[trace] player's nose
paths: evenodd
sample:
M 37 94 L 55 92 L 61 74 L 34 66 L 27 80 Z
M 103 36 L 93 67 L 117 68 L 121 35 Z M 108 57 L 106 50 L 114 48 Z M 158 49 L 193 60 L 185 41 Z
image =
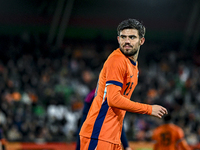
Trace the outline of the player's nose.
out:
M 126 37 L 125 42 L 126 43 L 130 43 L 130 41 L 129 37 Z

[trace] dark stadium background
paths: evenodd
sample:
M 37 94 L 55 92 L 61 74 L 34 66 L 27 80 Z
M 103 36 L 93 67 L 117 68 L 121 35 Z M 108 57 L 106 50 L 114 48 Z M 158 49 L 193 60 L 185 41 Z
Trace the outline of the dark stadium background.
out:
M 187 140 L 191 146 L 197 146 L 200 140 L 200 118 L 199 114 L 200 94 L 200 18 L 200 0 L 7 0 L 5 1 L 0 1 L 0 79 L 1 83 L 0 90 L 1 94 L 0 105 L 0 119 L 2 134 L 8 142 L 65 142 L 74 143 L 76 140 L 76 128 L 71 128 L 78 126 L 78 119 L 82 108 L 83 100 L 88 91 L 93 87 L 101 67 L 110 52 L 118 47 L 116 38 L 117 34 L 116 30 L 118 23 L 125 19 L 134 18 L 143 22 L 146 27 L 146 39 L 145 43 L 141 48 L 139 59 L 140 76 L 138 85 L 133 95 L 133 100 L 150 104 L 157 103 L 166 106 L 174 115 L 174 122 L 183 128 L 186 134 Z M 159 125 L 160 121 L 139 115 L 127 113 L 125 120 L 127 134 L 129 141 L 146 141 L 151 142 L 150 135 L 153 128 Z M 53 110 L 48 114 L 49 106 L 54 106 L 54 112 L 59 105 L 73 117 L 52 116 Z M 22 102 L 22 96 L 28 96 L 30 101 Z M 10 132 L 17 133 L 16 138 L 9 138 L 14 136 Z M 68 123 L 73 120 L 72 124 Z

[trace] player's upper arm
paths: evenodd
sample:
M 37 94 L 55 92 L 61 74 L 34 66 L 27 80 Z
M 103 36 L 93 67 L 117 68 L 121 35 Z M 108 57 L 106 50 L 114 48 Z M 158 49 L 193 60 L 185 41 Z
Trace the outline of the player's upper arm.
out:
M 184 134 L 183 130 L 179 127 L 177 129 L 178 134 L 178 138 L 177 143 L 181 148 L 181 149 L 186 150 L 190 150 L 190 148 L 185 139 L 184 138 Z
M 176 130 L 178 133 L 178 137 L 176 138 L 180 139 L 183 139 L 184 138 L 184 134 L 183 130 L 179 127 L 178 126 Z
M 181 146 L 181 150 L 191 150 L 191 149 L 187 143 L 185 139 L 182 139 L 178 144 L 180 148 Z
M 105 62 L 106 74 L 106 81 L 115 81 L 119 82 L 123 84 L 124 77 L 126 72 L 126 64 L 124 59 L 122 55 L 121 57 L 120 55 L 118 56 L 113 56 L 107 60 L 106 64 Z

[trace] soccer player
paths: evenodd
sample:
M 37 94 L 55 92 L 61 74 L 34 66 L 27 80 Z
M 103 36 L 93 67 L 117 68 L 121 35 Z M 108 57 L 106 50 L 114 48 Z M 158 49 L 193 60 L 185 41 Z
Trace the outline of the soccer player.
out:
M 80 126 L 81 127 L 86 118 L 87 115 L 89 110 L 94 98 L 95 93 L 95 89 L 91 91 L 86 97 L 84 103 L 83 113 L 81 119 Z M 127 141 L 126 135 L 124 129 L 124 127 L 122 127 L 121 142 L 123 146 L 124 150 L 132 150 L 129 146 L 128 139 Z M 80 150 L 80 140 L 79 136 L 78 136 L 76 148 L 76 150 Z M 78 133 L 80 130 L 80 128 L 79 128 Z
M 154 150 L 190 150 L 190 148 L 187 143 L 185 139 L 184 138 L 184 133 L 182 129 L 176 125 L 171 122 L 171 117 L 170 115 L 166 115 L 164 118 L 164 124 L 158 127 L 154 130 L 152 138 L 156 143 L 154 145 Z
M 167 114 L 167 109 L 159 105 L 151 105 L 139 103 L 130 100 L 133 91 L 138 81 L 138 64 L 137 60 L 140 48 L 140 46 L 144 44 L 145 27 L 140 22 L 135 19 L 129 19 L 123 21 L 119 24 L 117 29 L 118 33 L 118 42 L 120 47 L 115 50 L 110 54 L 105 63 L 100 73 L 97 85 L 94 99 L 89 111 L 86 119 L 82 126 L 80 133 L 81 150 L 121 150 L 121 140 L 120 140 L 123 122 L 126 111 L 128 111 L 133 113 L 146 114 L 162 118 L 163 114 Z

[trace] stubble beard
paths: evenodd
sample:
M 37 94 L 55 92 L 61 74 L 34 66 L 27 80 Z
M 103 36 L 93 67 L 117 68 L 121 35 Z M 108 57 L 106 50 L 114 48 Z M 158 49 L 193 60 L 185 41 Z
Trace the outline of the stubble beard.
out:
M 134 56 L 136 53 L 137 55 L 137 53 L 139 49 L 140 48 L 131 48 L 133 49 L 129 52 L 127 51 L 122 47 L 120 47 L 121 52 L 126 56 Z

